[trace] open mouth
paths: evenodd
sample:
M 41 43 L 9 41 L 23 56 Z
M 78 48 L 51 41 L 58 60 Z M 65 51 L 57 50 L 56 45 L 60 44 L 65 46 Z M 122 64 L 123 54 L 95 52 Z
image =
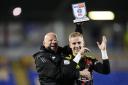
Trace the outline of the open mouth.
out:
M 75 48 L 74 49 L 74 50 L 78 50 L 78 51 L 82 49 L 79 47 Z

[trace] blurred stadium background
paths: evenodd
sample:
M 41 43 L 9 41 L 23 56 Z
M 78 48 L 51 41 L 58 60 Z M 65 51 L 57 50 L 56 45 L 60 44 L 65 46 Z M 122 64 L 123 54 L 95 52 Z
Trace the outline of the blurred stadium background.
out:
M 87 10 L 87 12 L 94 11 L 111 11 L 113 12 L 115 16 L 114 20 L 91 20 L 84 23 L 82 27 L 83 33 L 88 47 L 98 55 L 100 55 L 100 52 L 98 48 L 97 49 L 96 41 L 100 41 L 102 35 L 106 35 L 108 40 L 108 54 L 110 58 L 111 68 L 111 72 L 108 76 L 100 74 L 94 72 L 94 85 L 128 85 L 127 80 L 128 82 L 128 10 L 127 1 L 125 0 L 48 0 L 1 0 L 0 5 L 0 85 L 39 85 L 38 81 L 38 77 L 36 72 L 35 69 L 34 60 L 33 62 L 32 54 L 36 52 L 39 48 L 41 44 L 42 39 L 45 34 L 46 33 L 52 31 L 56 33 L 57 33 L 59 41 L 59 45 L 63 46 L 68 44 L 68 35 L 75 30 L 75 24 L 73 24 L 73 22 L 74 16 L 73 16 L 71 7 L 72 3 L 81 2 L 85 2 Z M 15 15 L 15 17 L 12 10 L 17 7 L 21 7 L 22 10 L 20 15 Z

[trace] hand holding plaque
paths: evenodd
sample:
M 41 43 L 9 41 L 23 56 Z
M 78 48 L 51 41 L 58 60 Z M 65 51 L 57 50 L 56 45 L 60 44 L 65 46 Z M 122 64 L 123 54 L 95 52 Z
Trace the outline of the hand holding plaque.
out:
M 72 4 L 73 13 L 75 18 L 76 19 L 72 21 L 75 23 L 78 23 L 86 21 L 90 20 L 89 19 L 86 15 L 87 14 L 85 4 L 83 1 L 82 3 L 80 3 Z

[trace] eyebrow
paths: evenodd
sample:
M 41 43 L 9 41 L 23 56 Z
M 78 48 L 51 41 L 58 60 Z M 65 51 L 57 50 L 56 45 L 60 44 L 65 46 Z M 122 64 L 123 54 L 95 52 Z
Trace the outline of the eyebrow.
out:
M 78 42 L 73 42 L 73 44 L 78 43 L 82 43 L 80 41 Z

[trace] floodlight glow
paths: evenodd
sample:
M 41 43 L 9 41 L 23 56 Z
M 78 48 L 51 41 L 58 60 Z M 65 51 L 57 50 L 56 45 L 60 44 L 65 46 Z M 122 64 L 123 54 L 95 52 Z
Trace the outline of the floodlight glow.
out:
M 90 11 L 88 14 L 89 18 L 93 20 L 114 20 L 115 16 L 113 12 L 111 11 Z
M 13 15 L 15 16 L 19 16 L 21 14 L 22 10 L 20 7 L 17 7 L 13 9 Z

